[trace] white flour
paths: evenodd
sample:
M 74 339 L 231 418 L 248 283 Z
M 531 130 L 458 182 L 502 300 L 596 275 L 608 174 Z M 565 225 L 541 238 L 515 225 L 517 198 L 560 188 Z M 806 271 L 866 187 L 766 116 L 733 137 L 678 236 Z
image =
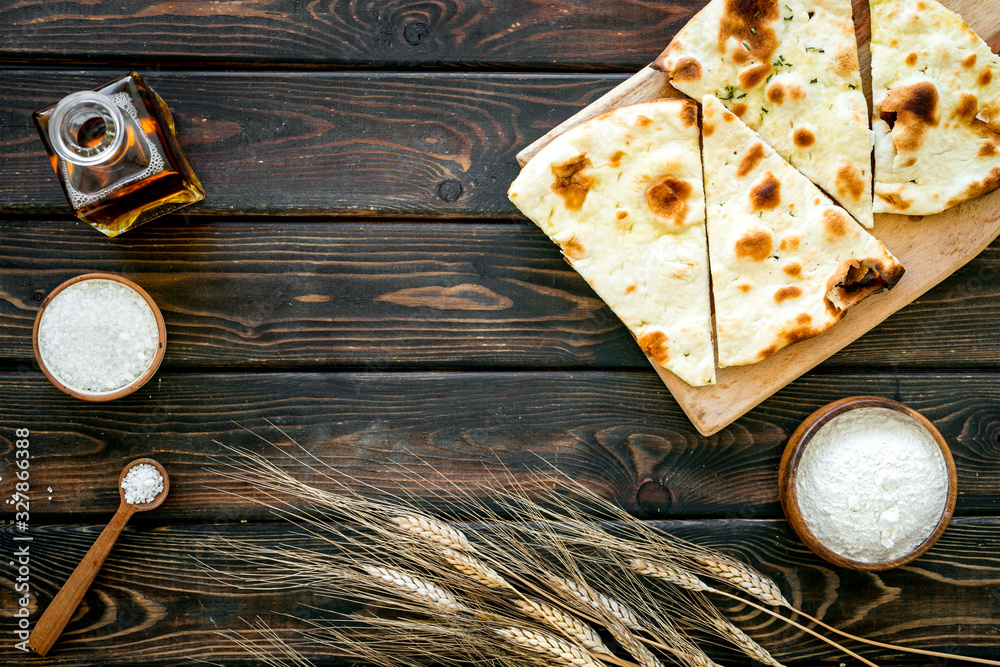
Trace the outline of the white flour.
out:
M 932 533 L 945 508 L 948 491 L 948 474 L 944 457 L 934 438 L 918 422 L 894 410 L 883 408 L 861 408 L 844 413 L 823 426 L 810 442 L 800 461 L 796 485 L 799 506 L 804 520 L 819 541 L 834 552 L 861 562 L 883 562 L 897 559 L 910 553 Z

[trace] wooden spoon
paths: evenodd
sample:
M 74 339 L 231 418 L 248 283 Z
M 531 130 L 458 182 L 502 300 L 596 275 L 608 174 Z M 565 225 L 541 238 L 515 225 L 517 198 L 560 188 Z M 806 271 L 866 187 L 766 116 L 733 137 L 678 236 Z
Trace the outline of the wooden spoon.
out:
M 121 532 L 134 513 L 155 509 L 165 500 L 169 490 L 169 478 L 163 466 L 151 459 L 143 458 L 130 462 L 122 471 L 117 482 L 121 501 L 116 513 L 53 600 L 35 626 L 28 640 L 29 648 L 44 657 L 60 635 L 92 583 Z M 130 504 L 125 499 L 122 482 L 130 469 L 139 464 L 148 464 L 157 469 L 163 479 L 163 488 L 150 503 Z

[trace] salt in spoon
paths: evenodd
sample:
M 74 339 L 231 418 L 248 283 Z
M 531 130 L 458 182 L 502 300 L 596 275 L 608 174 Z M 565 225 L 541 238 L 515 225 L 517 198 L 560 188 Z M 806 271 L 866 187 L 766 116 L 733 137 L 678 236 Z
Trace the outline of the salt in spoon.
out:
M 60 635 L 92 583 L 121 532 L 134 513 L 155 509 L 165 500 L 169 490 L 169 478 L 163 466 L 151 459 L 142 458 L 131 462 L 123 469 L 119 477 L 118 486 L 121 502 L 117 512 L 47 608 L 29 636 L 28 647 L 41 656 L 45 656 Z M 139 464 L 152 465 L 163 478 L 163 489 L 148 503 L 133 504 L 126 502 L 122 482 L 130 469 Z

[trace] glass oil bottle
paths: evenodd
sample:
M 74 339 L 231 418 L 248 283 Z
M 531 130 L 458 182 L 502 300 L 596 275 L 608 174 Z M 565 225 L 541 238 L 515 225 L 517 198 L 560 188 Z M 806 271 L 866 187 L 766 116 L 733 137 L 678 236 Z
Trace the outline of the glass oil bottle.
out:
M 34 113 L 33 118 L 68 201 L 78 216 L 111 238 L 152 219 L 203 199 L 205 194 L 176 135 L 173 119 L 166 104 L 137 73 L 133 72 L 93 90 L 70 94 L 55 105 Z

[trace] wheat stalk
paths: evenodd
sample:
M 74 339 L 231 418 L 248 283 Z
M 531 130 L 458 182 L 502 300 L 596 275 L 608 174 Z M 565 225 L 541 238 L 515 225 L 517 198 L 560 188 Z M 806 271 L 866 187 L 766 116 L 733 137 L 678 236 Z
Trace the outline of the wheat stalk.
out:
M 613 655 L 612 651 L 607 647 L 597 632 L 587 624 L 573 616 L 549 604 L 529 598 L 519 598 L 511 602 L 524 614 L 558 631 L 594 653 Z
M 572 667 L 605 667 L 585 651 L 568 642 L 546 633 L 511 626 L 496 629 L 495 633 L 514 645 L 535 653 L 547 656 L 560 664 Z
M 411 596 L 426 602 L 443 611 L 453 613 L 469 611 L 452 593 L 431 582 L 426 581 L 391 568 L 371 565 L 362 565 L 361 569 L 374 578 L 386 583 Z

